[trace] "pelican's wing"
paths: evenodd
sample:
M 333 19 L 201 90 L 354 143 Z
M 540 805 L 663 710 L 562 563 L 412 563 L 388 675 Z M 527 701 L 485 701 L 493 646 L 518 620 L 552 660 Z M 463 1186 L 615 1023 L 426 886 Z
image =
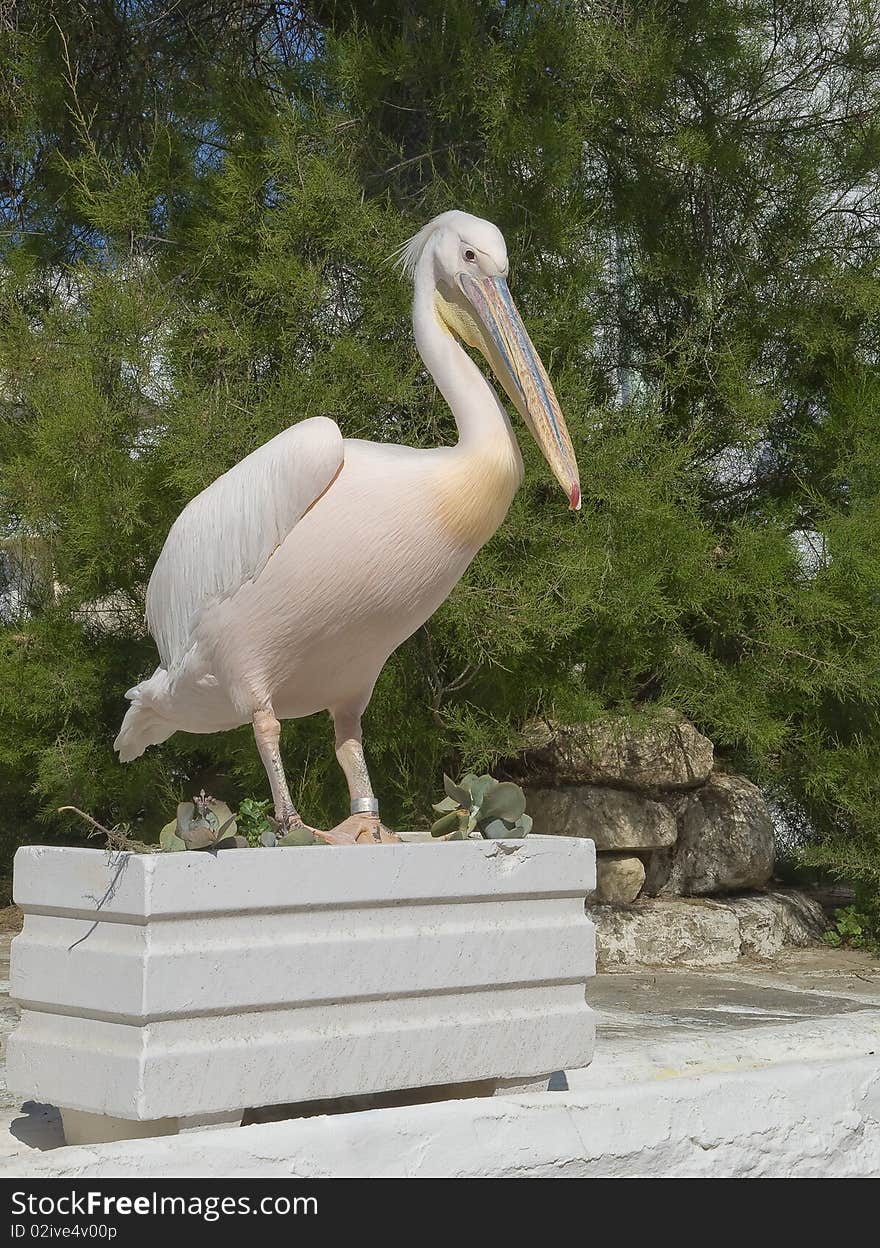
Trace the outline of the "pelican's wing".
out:
M 146 620 L 166 669 L 179 662 L 191 646 L 199 612 L 210 602 L 227 597 L 258 575 L 275 549 L 281 544 L 307 510 L 332 482 L 343 463 L 343 439 L 336 423 L 326 417 L 313 417 L 288 428 L 242 460 L 188 503 L 170 530 L 151 577 L 146 596 Z

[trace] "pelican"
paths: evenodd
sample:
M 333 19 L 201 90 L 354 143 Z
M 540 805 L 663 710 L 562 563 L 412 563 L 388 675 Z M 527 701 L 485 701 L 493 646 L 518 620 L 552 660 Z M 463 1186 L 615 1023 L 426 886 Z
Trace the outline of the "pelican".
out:
M 395 254 L 402 271 L 414 284 L 412 319 L 417 350 L 457 422 L 457 444 L 427 449 L 343 437 L 335 421 L 319 415 L 296 423 L 262 445 L 189 502 L 171 528 L 152 574 L 146 596 L 146 620 L 162 661 L 153 674 L 125 694 L 130 704 L 113 747 L 125 762 L 177 732 L 212 733 L 251 723 L 271 790 L 276 820 L 283 830 L 307 827 L 292 801 L 279 750 L 280 722 L 328 710 L 334 722 L 336 755 L 350 789 L 351 815 L 331 831 L 311 830 L 328 843 L 371 843 L 397 839 L 381 821 L 362 748 L 361 718 L 389 655 L 434 613 L 503 521 L 524 474 L 513 426 L 497 394 L 461 343 L 482 354 L 531 432 L 574 510 L 580 509 L 579 475 L 572 444 L 551 383 L 510 295 L 506 242 L 496 225 L 462 211 L 448 211 L 429 222 Z

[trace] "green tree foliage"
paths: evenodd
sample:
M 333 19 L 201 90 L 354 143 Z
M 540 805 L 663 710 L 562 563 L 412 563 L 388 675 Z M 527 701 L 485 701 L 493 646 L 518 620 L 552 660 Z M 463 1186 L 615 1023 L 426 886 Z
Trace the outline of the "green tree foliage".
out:
M 406 289 L 384 258 L 433 214 L 454 205 L 495 219 L 508 238 L 513 289 L 555 383 L 583 466 L 584 510 L 574 519 L 523 432 L 527 478 L 506 523 L 435 618 L 390 660 L 365 721 L 367 748 L 389 817 L 407 822 L 426 810 L 443 771 L 484 770 L 510 749 L 528 716 L 642 715 L 670 703 L 697 722 L 730 761 L 764 784 L 808 837 L 812 858 L 877 887 L 880 880 L 880 431 L 878 427 L 880 7 L 875 0 L 639 0 L 450 0 L 302 3 L 21 0 L 0 34 L 0 483 L 6 587 L 0 633 L 0 815 L 11 844 L 64 801 L 156 832 L 175 801 L 202 786 L 234 799 L 265 788 L 249 732 L 177 737 L 126 768 L 111 753 L 126 688 L 153 669 L 156 653 L 141 624 L 145 582 L 173 517 L 200 488 L 282 427 L 317 412 L 334 416 L 346 434 L 428 445 L 454 437 L 453 421 L 413 351 Z M 328 722 L 287 724 L 283 744 L 297 797 L 312 820 L 336 820 L 344 809 Z

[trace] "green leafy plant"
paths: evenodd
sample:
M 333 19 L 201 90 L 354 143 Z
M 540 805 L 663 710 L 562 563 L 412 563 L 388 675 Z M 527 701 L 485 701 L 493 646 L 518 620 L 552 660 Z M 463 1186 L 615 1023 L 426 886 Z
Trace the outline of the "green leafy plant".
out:
M 503 839 L 527 836 L 531 830 L 533 820 L 525 812 L 526 800 L 522 787 L 510 782 L 500 782 L 489 775 L 478 776 L 468 772 L 458 785 L 444 774 L 445 798 L 432 806 L 440 816 L 430 828 L 433 837 L 451 840 L 478 837 L 489 839 Z
M 836 910 L 832 927 L 824 933 L 824 940 L 833 947 L 868 948 L 873 946 L 870 916 L 853 904 Z
M 260 800 L 252 798 L 244 798 L 239 805 L 236 817 L 237 832 L 245 837 L 249 846 L 258 847 L 263 844 L 262 838 L 265 833 L 273 832 L 273 824 L 268 814 L 273 804 L 270 800 Z
M 236 818 L 225 803 L 208 796 L 202 791 L 190 801 L 178 804 L 176 818 L 162 828 L 159 839 L 160 848 L 165 852 L 192 851 L 216 851 L 221 849 L 249 847 L 246 837 L 237 834 Z
M 184 849 L 196 850 L 257 847 L 284 847 L 323 844 L 308 827 L 295 827 L 279 837 L 277 823 L 267 814 L 273 804 L 269 800 L 243 799 L 235 815 L 224 802 L 208 797 L 203 792 L 192 801 L 179 804 L 176 819 L 165 825 L 160 834 L 160 849 L 171 853 Z

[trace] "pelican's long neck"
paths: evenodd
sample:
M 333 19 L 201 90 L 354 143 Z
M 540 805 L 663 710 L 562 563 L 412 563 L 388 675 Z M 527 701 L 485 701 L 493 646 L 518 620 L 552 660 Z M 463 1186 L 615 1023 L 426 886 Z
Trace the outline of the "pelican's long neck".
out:
M 423 361 L 452 412 L 458 429 L 460 447 L 499 442 L 506 446 L 513 445 L 518 460 L 519 449 L 508 417 L 494 389 L 452 333 L 439 319 L 435 304 L 436 282 L 434 274 L 432 248 L 429 242 L 419 260 L 414 277 L 413 324 L 417 348 Z

